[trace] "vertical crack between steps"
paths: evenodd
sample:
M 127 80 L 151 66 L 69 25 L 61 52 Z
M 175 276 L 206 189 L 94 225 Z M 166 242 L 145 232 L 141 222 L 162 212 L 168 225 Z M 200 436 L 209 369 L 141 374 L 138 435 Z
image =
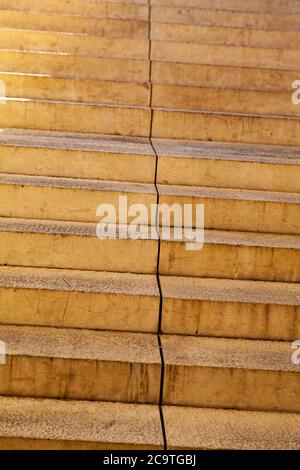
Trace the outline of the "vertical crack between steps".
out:
M 148 9 L 149 7 L 148 18 L 149 27 L 148 29 L 149 51 L 149 78 L 150 94 L 149 99 L 150 113 L 150 130 L 149 141 L 156 159 L 155 170 L 155 178 L 154 183 L 157 195 L 156 229 L 158 236 L 158 243 L 157 264 L 156 275 L 160 298 L 157 337 L 161 360 L 161 379 L 160 384 L 159 407 L 162 433 L 164 446 L 164 450 L 167 450 L 167 442 L 163 411 L 163 400 L 164 386 L 165 366 L 164 357 L 161 339 L 162 329 L 162 317 L 163 297 L 159 273 L 161 246 L 161 239 L 159 229 L 159 211 L 158 209 L 160 200 L 157 182 L 158 172 L 158 155 L 152 141 L 153 119 L 153 94 L 152 71 L 152 34 L 151 36 L 152 28 L 152 7 L 151 0 L 148 0 Z

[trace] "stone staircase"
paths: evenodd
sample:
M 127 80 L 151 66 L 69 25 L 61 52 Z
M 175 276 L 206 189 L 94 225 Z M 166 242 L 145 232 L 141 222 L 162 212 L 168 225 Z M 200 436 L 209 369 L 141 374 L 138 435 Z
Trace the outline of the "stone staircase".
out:
M 292 342 L 300 338 L 300 107 L 291 103 L 292 83 L 299 78 L 300 3 L 296 0 L 118 0 L 50 0 L 0 0 L 0 80 L 5 83 L 7 98 L 0 106 L 0 338 L 6 344 L 6 365 L 0 365 L 0 449 L 300 449 L 300 366 L 292 363 Z M 129 204 L 182 204 L 201 203 L 205 205 L 205 244 L 201 251 L 186 251 L 185 241 L 166 236 L 145 217 L 142 236 L 137 241 L 125 237 L 127 226 L 119 227 L 119 239 L 96 238 L 97 208 L 100 203 L 117 204 L 120 195 L 127 196 Z

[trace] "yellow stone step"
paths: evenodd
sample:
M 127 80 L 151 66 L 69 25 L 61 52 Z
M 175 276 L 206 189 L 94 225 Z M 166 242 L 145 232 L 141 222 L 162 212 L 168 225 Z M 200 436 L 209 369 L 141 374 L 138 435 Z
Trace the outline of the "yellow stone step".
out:
M 166 430 L 166 437 L 168 445 L 168 449 L 189 450 L 193 449 L 206 450 L 299 450 L 299 436 L 300 416 L 296 413 L 259 412 L 253 411 L 228 410 L 187 407 L 172 407 L 164 406 L 163 413 Z
M 300 407 L 299 399 L 300 371 L 299 366 L 293 365 L 291 342 L 247 340 L 182 336 L 168 336 L 164 335 L 161 339 L 164 359 L 164 384 L 163 401 L 164 405 L 194 406 L 208 408 L 223 408 L 253 410 L 289 412 L 300 412 Z
M 101 104 L 150 106 L 150 85 L 147 83 L 141 83 L 101 80 L 82 80 L 66 78 L 60 78 L 37 75 L 18 73 L 0 73 L 0 80 L 5 83 L 7 97 L 18 98 L 25 98 L 39 100 L 52 100 L 70 102 L 80 102 L 94 104 Z
M 298 71 L 300 66 L 296 58 L 299 58 L 299 52 L 288 47 L 285 49 L 275 49 L 263 47 L 247 47 L 190 43 L 161 41 L 153 40 L 151 43 L 151 59 L 157 61 L 196 64 L 203 64 L 244 67 L 284 69 Z M 300 23 L 300 14 L 299 16 L 299 25 Z
M 51 0 L 51 2 L 41 2 L 38 0 L 0 0 L 0 9 L 43 12 L 62 14 L 71 14 L 85 16 L 89 16 L 94 18 L 103 17 L 125 19 L 148 20 L 149 14 L 149 6 L 144 2 L 133 0 L 129 2 L 123 0 L 122 2 L 117 2 L 109 0 L 99 2 L 92 0 L 72 0 L 71 2 L 67 0 Z
M 215 88 L 202 88 L 186 86 L 165 85 L 153 84 L 152 106 L 156 107 L 180 110 L 187 110 L 206 111 L 230 113 L 244 113 L 262 115 L 289 116 L 300 116 L 300 107 L 293 103 L 291 90 L 286 92 L 276 92 L 257 90 L 258 91 Z M 138 102 L 135 104 L 143 104 Z
M 47 14 L 42 12 L 32 11 L 0 10 L 0 28 L 14 28 L 30 30 L 47 31 L 61 32 L 80 33 L 86 34 L 113 37 L 120 37 L 140 39 L 147 39 L 149 36 L 149 24 L 147 21 L 135 20 L 129 20 L 105 18 L 98 18 L 70 15 Z
M 72 102 L 20 99 L 8 98 L 3 106 L 0 107 L 0 127 L 5 128 L 68 132 L 76 132 L 87 133 L 120 135 L 134 137 L 149 137 L 150 132 L 151 112 L 149 108 L 117 105 L 88 104 Z
M 102 402 L 39 399 L 0 397 L 0 449 L 15 450 L 135 450 L 163 449 L 163 439 L 158 406 Z
M 147 60 L 149 55 L 149 41 L 145 39 L 111 38 L 79 34 L 57 32 L 39 31 L 35 31 L 18 29 L 0 28 L 1 38 L 1 48 L 6 49 L 44 52 L 63 53 L 94 57 Z
M 246 232 L 212 231 L 206 229 L 204 247 L 197 251 L 187 251 L 185 242 L 167 238 L 162 240 L 160 260 L 160 274 L 164 275 L 196 277 L 204 277 L 224 279 L 257 280 L 267 281 L 300 282 L 300 236 L 284 235 L 258 234 Z
M 138 82 L 144 83 L 149 81 L 149 61 L 143 60 L 131 60 L 124 58 L 106 58 L 45 52 L 35 52 L 16 50 L 17 51 L 0 49 L 1 72 L 37 74 L 52 76 L 59 78 L 85 79 Z
M 117 331 L 128 331 L 146 333 L 156 333 L 158 329 L 159 307 L 160 302 L 156 276 L 150 275 L 83 271 L 1 266 L 0 271 L 0 322 L 4 324 L 95 329 Z
M 264 13 L 262 12 L 277 13 L 289 13 L 300 14 L 300 6 L 298 0 L 253 0 L 249 3 L 238 0 L 151 0 L 152 5 L 161 5 L 179 7 L 183 7 L 203 9 L 222 10 L 252 12 L 257 12 Z
M 240 231 L 262 233 L 279 233 L 295 235 L 300 235 L 300 194 L 290 193 L 218 188 L 164 185 L 158 184 L 159 203 L 169 205 L 178 204 L 184 214 L 184 205 L 193 204 L 192 210 L 194 215 L 193 223 L 195 227 L 196 217 L 196 205 L 204 204 L 205 213 L 205 229 Z M 3 193 L 4 206 L 0 213 L 4 215 L 5 207 L 10 206 L 9 211 L 14 215 L 13 204 L 8 201 L 15 198 L 8 194 L 4 189 Z M 0 183 L 5 183 L 5 175 L 0 179 Z M 16 199 L 19 208 L 20 202 Z
M 144 274 L 155 274 L 157 270 L 158 241 L 154 239 L 155 231 L 149 227 L 141 230 L 140 239 L 136 240 L 120 237 L 126 237 L 128 233 L 127 227 L 123 227 L 114 233 L 114 227 L 110 227 L 110 238 L 100 239 L 96 237 L 96 224 L 90 223 L 62 222 L 7 218 L 0 218 L 0 265 L 32 267 L 71 269 L 95 271 L 105 271 Z M 113 232 L 117 238 L 111 238 Z
M 279 92 L 290 92 L 290 97 L 292 89 L 291 86 L 298 74 L 291 70 L 246 67 L 225 65 L 195 64 L 153 61 L 152 64 L 152 82 L 162 84 L 215 88 L 243 90 Z M 0 50 L 1 59 L 3 55 Z
M 300 146 L 300 122 L 299 118 L 295 117 L 261 115 L 257 114 L 245 114 L 203 111 L 178 111 L 162 109 L 154 109 L 153 118 L 152 137 L 159 138 L 212 141 L 255 144 Z
M 104 332 L 79 329 L 18 326 L 0 326 L 0 336 L 6 347 L 6 363 L 0 367 L 0 395 L 32 397 L 58 398 L 141 403 L 158 403 L 159 399 L 161 374 L 160 355 L 158 343 L 156 335 L 137 333 Z
M 130 183 L 90 180 L 66 178 L 57 178 L 36 176 L 0 174 L 0 216 L 5 217 L 69 221 L 82 222 L 99 222 L 102 215 L 97 215 L 97 210 L 100 204 L 112 205 L 115 210 L 116 220 L 110 218 L 108 223 L 118 223 L 120 214 L 119 207 L 119 200 L 120 196 L 126 197 L 128 210 L 132 204 L 139 204 L 145 206 L 148 214 L 141 214 L 139 221 L 144 225 L 151 225 L 151 204 L 155 205 L 157 201 L 157 192 L 154 185 L 138 183 Z M 130 224 L 136 216 L 135 214 L 128 221 L 126 215 L 123 224 Z
M 256 339 L 293 341 L 300 336 L 300 285 L 287 283 L 212 279 L 160 276 L 163 300 L 162 313 L 162 333 L 171 335 L 175 334 L 190 335 Z
M 162 18 L 165 23 L 174 23 L 190 25 L 216 26 L 227 27 L 246 28 L 285 31 L 299 31 L 300 21 L 300 15 L 289 13 L 287 9 L 280 15 L 272 12 L 268 13 L 231 11 L 208 9 L 190 8 L 170 6 L 153 5 L 151 9 L 151 18 L 152 22 L 161 22 Z M 2 8 L 3 3 L 1 0 L 0 7 Z
M 162 139 L 151 139 L 158 157 L 158 167 L 157 182 L 161 184 L 205 186 L 224 188 L 229 188 L 300 193 L 300 184 L 298 173 L 300 162 L 300 148 L 294 147 L 264 146 L 213 142 L 181 141 Z
M 222 45 L 248 47 L 259 47 L 279 49 L 299 49 L 299 43 L 300 35 L 299 31 L 276 31 L 260 29 L 254 29 L 230 27 L 212 26 L 187 25 L 181 24 L 172 24 L 155 22 L 151 24 L 151 37 L 153 40 L 172 41 L 178 41 L 179 37 L 181 42 Z M 4 25 L 12 26 L 14 22 L 8 23 Z M 0 14 L 0 25 L 1 23 L 1 12 Z
M 63 177 L 117 181 L 130 181 L 136 183 L 155 183 L 156 157 L 148 139 L 113 136 L 100 136 L 96 135 L 50 132 L 28 131 L 8 129 L 2 129 L 0 135 L 0 169 L 2 173 L 42 176 Z

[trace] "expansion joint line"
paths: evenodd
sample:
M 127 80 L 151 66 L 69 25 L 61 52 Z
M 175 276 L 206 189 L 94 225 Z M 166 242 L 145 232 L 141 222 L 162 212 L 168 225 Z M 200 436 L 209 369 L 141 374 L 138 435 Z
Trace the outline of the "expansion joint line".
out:
M 160 264 L 161 240 L 159 226 L 159 201 L 160 203 L 159 192 L 157 183 L 158 169 L 158 155 L 152 141 L 153 119 L 153 100 L 152 65 L 152 9 L 151 0 L 148 0 L 148 24 L 149 26 L 148 31 L 149 53 L 148 59 L 149 61 L 149 80 L 150 94 L 149 98 L 150 112 L 150 132 L 149 141 L 156 158 L 155 173 L 155 179 L 154 183 L 157 195 L 157 197 L 156 230 L 157 228 L 158 240 L 157 266 L 156 273 L 157 283 L 159 291 L 160 300 L 159 305 L 159 313 L 157 337 L 161 360 L 161 378 L 160 385 L 159 408 L 162 432 L 164 444 L 164 450 L 167 450 L 167 443 L 166 434 L 163 411 L 163 398 L 164 388 L 165 366 L 163 350 L 161 341 L 162 325 L 162 314 L 163 298 L 159 272 Z

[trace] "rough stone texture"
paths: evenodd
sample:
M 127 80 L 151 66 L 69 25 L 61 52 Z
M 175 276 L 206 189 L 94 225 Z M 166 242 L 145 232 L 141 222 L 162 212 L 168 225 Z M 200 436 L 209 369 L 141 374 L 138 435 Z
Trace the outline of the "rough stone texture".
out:
M 299 430 L 300 418 L 299 414 L 243 411 L 187 408 L 179 407 L 165 407 L 163 409 L 166 428 L 168 449 L 188 449 L 219 450 L 223 449 L 242 450 L 300 450 Z
M 149 405 L 139 405 L 111 403 L 64 401 L 60 400 L 3 398 L 0 398 L 0 420 L 1 426 L 0 436 L 9 438 L 13 437 L 27 439 L 41 439 L 58 441 L 76 441 L 86 442 L 86 448 L 89 448 L 88 443 L 101 443 L 114 446 L 120 445 L 137 447 L 141 446 L 162 447 L 163 443 L 158 407 Z
M 68 178 L 59 178 L 57 177 L 53 178 L 49 177 L 21 175 L 11 175 L 2 173 L 0 177 L 0 184 L 9 185 L 21 185 L 41 187 L 46 187 L 64 189 L 69 189 L 95 191 L 108 191 L 120 193 L 132 193 L 151 194 L 156 195 L 157 193 L 154 185 L 138 183 L 115 182 L 107 181 L 88 180 Z

